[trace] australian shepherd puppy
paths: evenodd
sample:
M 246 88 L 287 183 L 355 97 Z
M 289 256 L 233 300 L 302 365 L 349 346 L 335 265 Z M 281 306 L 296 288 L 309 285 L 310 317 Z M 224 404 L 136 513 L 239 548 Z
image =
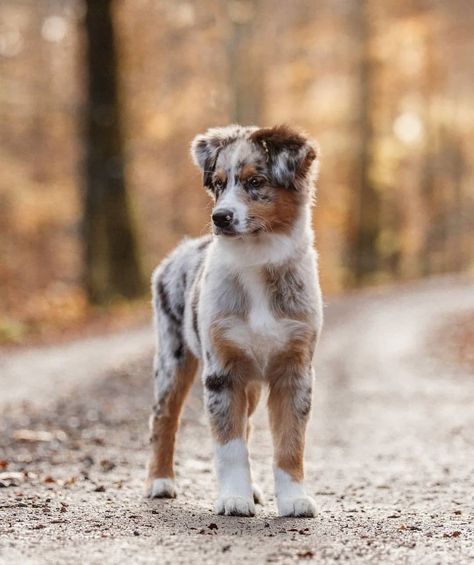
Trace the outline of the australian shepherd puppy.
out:
M 303 485 L 305 428 L 310 414 L 313 376 L 313 355 L 322 324 L 322 305 L 311 223 L 311 209 L 318 163 L 316 145 L 304 135 L 285 126 L 270 128 L 231 126 L 211 129 L 194 139 L 191 150 L 194 161 L 203 170 L 203 184 L 213 198 L 212 222 L 213 234 L 181 243 L 156 269 L 152 277 L 153 300 L 158 347 L 155 358 L 155 403 L 151 421 L 151 447 L 147 491 L 151 498 L 176 497 L 173 464 L 175 438 L 182 406 L 200 363 L 206 405 L 214 440 L 219 495 L 215 508 L 219 515 L 254 516 L 256 502 L 261 502 L 261 492 L 252 482 L 247 444 L 250 428 L 249 420 L 256 407 L 263 387 L 267 387 L 269 418 L 274 444 L 274 476 L 278 511 L 281 516 L 314 516 L 316 506 Z

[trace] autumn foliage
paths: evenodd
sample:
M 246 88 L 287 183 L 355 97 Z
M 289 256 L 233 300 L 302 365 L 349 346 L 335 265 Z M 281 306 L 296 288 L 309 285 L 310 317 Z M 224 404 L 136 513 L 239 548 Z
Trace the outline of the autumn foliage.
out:
M 192 136 L 207 127 L 237 121 L 266 125 L 285 122 L 301 126 L 318 140 L 322 148 L 322 166 L 314 217 L 325 293 L 362 285 L 409 279 L 445 272 L 474 269 L 474 129 L 472 55 L 474 51 L 474 4 L 460 0 L 444 3 L 424 0 L 376 2 L 372 0 L 274 2 L 270 0 L 205 0 L 201 2 L 162 0 L 116 0 L 113 4 L 113 24 L 117 38 L 118 84 L 125 164 L 124 171 L 134 232 L 145 276 L 182 236 L 204 234 L 208 226 L 210 204 L 187 153 Z M 94 312 L 84 287 L 85 251 L 84 162 L 86 155 L 87 58 L 85 52 L 86 4 L 77 0 L 65 2 L 4 0 L 0 6 L 0 161 L 0 341 L 22 341 L 52 328 L 64 329 L 87 321 Z M 109 306 L 121 301 L 111 297 Z

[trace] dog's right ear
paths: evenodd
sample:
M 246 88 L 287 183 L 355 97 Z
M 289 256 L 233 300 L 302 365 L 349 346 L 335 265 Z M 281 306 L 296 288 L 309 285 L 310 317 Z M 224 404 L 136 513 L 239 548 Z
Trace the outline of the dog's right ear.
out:
M 219 153 L 223 148 L 233 142 L 240 136 L 244 134 L 247 128 L 237 125 L 230 125 L 225 127 L 210 128 L 205 133 L 197 135 L 193 140 L 191 144 L 191 154 L 194 162 L 203 172 L 203 185 L 207 188 L 211 188 L 212 175 L 213 175 Z
M 214 133 L 215 129 L 209 129 L 206 133 L 197 135 L 193 140 L 191 144 L 191 154 L 194 162 L 203 172 L 203 183 L 204 187 L 210 188 L 211 185 L 212 175 L 214 173 L 217 157 L 222 146 L 222 137 Z

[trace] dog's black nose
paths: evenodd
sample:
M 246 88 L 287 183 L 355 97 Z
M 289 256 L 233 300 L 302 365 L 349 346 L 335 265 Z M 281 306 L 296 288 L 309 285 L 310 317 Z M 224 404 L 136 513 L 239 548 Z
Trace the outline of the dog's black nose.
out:
M 224 209 L 222 210 L 218 210 L 212 214 L 212 218 L 213 222 L 217 227 L 224 228 L 228 227 L 232 224 L 234 216 L 233 211 Z

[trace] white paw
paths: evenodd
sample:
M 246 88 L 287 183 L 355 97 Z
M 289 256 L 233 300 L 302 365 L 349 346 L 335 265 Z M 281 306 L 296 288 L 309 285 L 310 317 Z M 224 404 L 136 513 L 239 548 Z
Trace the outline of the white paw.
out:
M 259 486 L 254 483 L 253 485 L 252 483 L 252 488 L 254 503 L 257 504 L 263 505 L 264 503 L 264 498 L 261 490 Z
M 216 504 L 216 513 L 229 516 L 255 516 L 255 505 L 253 500 L 238 496 L 227 496 L 225 497 L 220 497 Z
M 296 497 L 279 497 L 277 502 L 279 515 L 283 517 L 314 517 L 316 513 L 316 508 L 314 500 L 309 496 L 304 495 Z
M 177 494 L 174 482 L 174 480 L 169 478 L 159 478 L 153 480 L 149 486 L 147 494 L 149 498 L 175 498 Z

